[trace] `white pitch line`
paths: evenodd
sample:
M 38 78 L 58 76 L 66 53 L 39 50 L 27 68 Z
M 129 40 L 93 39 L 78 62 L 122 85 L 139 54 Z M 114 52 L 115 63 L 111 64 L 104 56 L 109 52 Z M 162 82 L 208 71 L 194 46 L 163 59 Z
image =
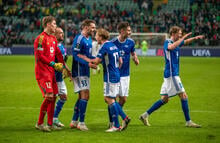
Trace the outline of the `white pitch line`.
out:
M 3 110 L 40 110 L 40 108 L 28 107 L 0 107 L 0 111 Z M 217 111 L 201 110 L 192 110 L 189 112 L 200 113 L 211 113 L 215 114 L 220 112 Z M 159 110 L 156 112 L 174 112 L 172 113 L 182 112 L 182 110 Z M 124 111 L 134 112 L 141 111 L 139 112 L 143 112 L 146 110 L 144 109 L 126 109 Z M 107 111 L 107 107 L 106 109 L 88 109 L 88 110 L 96 112 L 103 112 Z M 65 108 L 64 106 L 63 110 L 66 110 L 73 111 L 73 108 Z

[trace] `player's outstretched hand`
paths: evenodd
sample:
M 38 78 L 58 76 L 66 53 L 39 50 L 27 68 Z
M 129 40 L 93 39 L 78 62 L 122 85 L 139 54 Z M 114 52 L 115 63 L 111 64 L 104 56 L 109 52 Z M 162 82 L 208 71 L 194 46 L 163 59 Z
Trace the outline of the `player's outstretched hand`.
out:
M 137 57 L 135 58 L 134 59 L 134 63 L 137 65 L 139 65 L 139 61 Z
M 62 72 L 63 76 L 63 80 L 64 79 L 68 77 L 70 78 L 70 81 L 72 81 L 72 75 L 71 71 L 70 71 L 65 68 L 64 68 Z
M 89 62 L 89 67 L 95 69 L 97 69 L 97 65 L 92 62 Z
M 191 35 L 193 33 L 191 32 L 186 34 L 183 36 L 183 40 L 184 39 Z
M 204 37 L 204 35 L 199 35 L 194 38 L 196 39 L 203 39 Z

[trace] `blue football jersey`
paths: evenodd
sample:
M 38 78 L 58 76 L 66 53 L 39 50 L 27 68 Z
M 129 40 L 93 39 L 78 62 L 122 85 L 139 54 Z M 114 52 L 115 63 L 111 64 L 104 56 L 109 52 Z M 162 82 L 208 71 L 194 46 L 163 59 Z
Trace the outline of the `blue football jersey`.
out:
M 62 43 L 59 43 L 58 46 L 63 56 L 63 58 L 67 55 L 66 50 L 66 49 Z M 56 81 L 59 82 L 63 81 L 62 74 L 63 73 L 59 72 L 55 71 Z M 56 62 L 58 61 L 56 60 L 55 60 Z
M 104 76 L 104 82 L 107 82 L 116 83 L 120 82 L 120 78 L 119 63 L 119 59 L 120 55 L 119 50 L 112 42 L 108 41 L 101 45 L 99 52 L 97 56 L 98 58 L 102 59 L 103 70 Z
M 179 76 L 179 59 L 180 51 L 180 47 L 184 45 L 184 41 L 181 42 L 179 46 L 172 50 L 169 50 L 168 47 L 170 44 L 173 44 L 173 41 L 171 39 L 167 39 L 166 41 L 165 39 L 164 46 L 164 50 L 163 48 L 164 52 L 165 62 L 164 77 L 167 78 L 171 76 Z
M 90 76 L 90 70 L 88 64 L 88 62 L 82 59 L 77 56 L 79 54 L 86 56 L 89 58 L 95 58 L 93 57 L 92 56 L 92 41 L 91 37 L 87 38 L 82 35 L 83 34 L 78 34 L 74 39 L 72 47 L 72 53 L 73 57 L 72 66 L 72 77 L 83 76 L 91 77 Z
M 124 42 L 120 42 L 118 38 L 119 37 L 115 37 L 115 38 L 111 40 L 118 48 L 120 51 L 120 55 L 122 56 L 123 62 L 122 67 L 120 69 L 120 76 L 122 77 L 131 75 L 130 74 L 130 54 L 133 52 L 135 52 L 135 43 L 133 39 L 129 38 L 127 38 Z

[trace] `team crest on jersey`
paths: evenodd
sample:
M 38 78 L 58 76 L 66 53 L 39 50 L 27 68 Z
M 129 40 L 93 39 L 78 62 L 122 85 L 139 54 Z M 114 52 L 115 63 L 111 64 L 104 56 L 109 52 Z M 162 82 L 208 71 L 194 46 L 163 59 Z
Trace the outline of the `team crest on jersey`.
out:
M 42 40 L 43 42 L 44 35 L 41 35 L 39 39 L 39 44 L 42 45 Z
M 52 47 L 50 47 L 50 52 L 53 53 L 54 52 L 54 48 Z
M 46 44 L 49 45 L 49 42 Z
M 77 49 L 79 49 L 79 45 L 81 45 L 77 43 L 76 48 Z
M 53 44 L 55 44 L 55 41 L 53 41 Z
M 124 50 L 121 50 L 120 52 L 121 56 L 124 56 L 125 53 Z
M 128 48 L 128 45 L 125 45 L 125 48 Z

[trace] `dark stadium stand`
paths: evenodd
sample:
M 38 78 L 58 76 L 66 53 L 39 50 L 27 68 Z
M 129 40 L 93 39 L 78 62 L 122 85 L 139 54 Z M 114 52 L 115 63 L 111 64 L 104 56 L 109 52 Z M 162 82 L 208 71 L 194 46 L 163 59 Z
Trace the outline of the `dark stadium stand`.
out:
M 90 18 L 96 21 L 98 26 L 106 28 L 111 32 L 116 32 L 116 26 L 118 22 L 124 20 L 129 21 L 134 32 L 151 32 L 160 33 L 168 32 L 169 26 L 178 25 L 184 28 L 185 32 L 193 31 L 194 35 L 203 34 L 207 37 L 199 43 L 195 44 L 209 46 L 219 46 L 220 18 L 219 10 L 220 12 L 219 0 L 113 0 L 109 1 L 105 0 L 74 0 L 68 1 L 50 0 L 45 1 L 41 0 L 0 0 L 0 13 L 1 11 L 0 20 L 0 45 L 9 46 L 16 44 L 33 44 L 33 41 L 38 34 L 42 31 L 40 19 L 46 15 L 54 15 L 57 19 L 57 24 L 65 30 L 65 20 L 67 25 L 67 36 L 66 40 L 67 44 L 71 44 L 75 35 L 79 30 L 79 26 L 81 21 L 86 18 Z

